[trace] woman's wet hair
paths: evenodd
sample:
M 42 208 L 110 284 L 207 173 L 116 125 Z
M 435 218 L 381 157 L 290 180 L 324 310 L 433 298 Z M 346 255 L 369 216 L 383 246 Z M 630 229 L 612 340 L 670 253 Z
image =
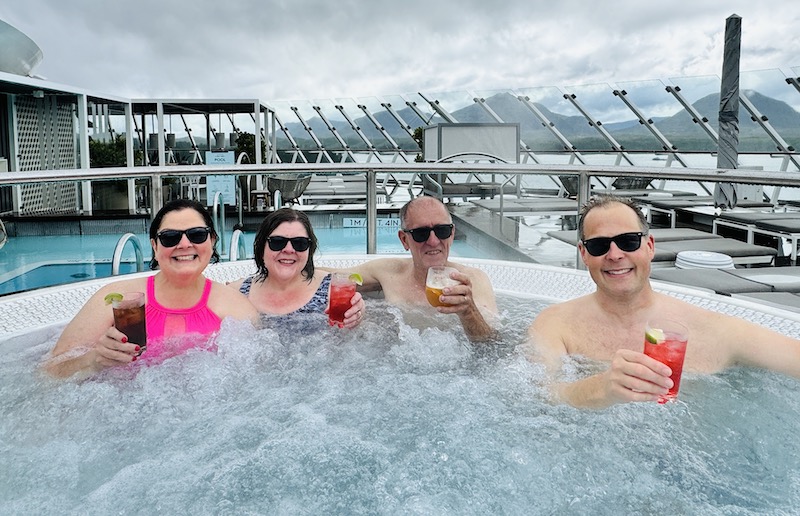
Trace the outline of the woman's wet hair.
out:
M 582 241 L 585 237 L 584 230 L 584 222 L 587 215 L 590 211 L 596 208 L 608 207 L 610 204 L 617 203 L 627 206 L 633 210 L 637 216 L 641 231 L 646 234 L 649 232 L 649 225 L 641 208 L 635 201 L 627 197 L 608 195 L 596 195 L 591 197 L 581 208 L 579 215 L 578 226 L 578 239 Z
M 257 280 L 262 281 L 267 278 L 268 274 L 264 259 L 264 252 L 267 245 L 267 240 L 277 228 L 281 224 L 285 222 L 298 222 L 302 224 L 305 229 L 310 240 L 310 246 L 308 250 L 308 259 L 306 264 L 302 271 L 302 275 L 309 281 L 313 278 L 315 270 L 313 259 L 313 255 L 317 249 L 318 242 L 307 214 L 301 211 L 290 208 L 281 208 L 266 216 L 260 225 L 254 241 L 254 257 L 258 270 L 256 274 Z
M 194 209 L 203 219 L 205 224 L 210 230 L 210 236 L 212 239 L 212 255 L 209 263 L 216 263 L 221 259 L 215 246 L 218 240 L 218 236 L 215 230 L 212 218 L 208 211 L 200 202 L 189 199 L 177 199 L 166 203 L 156 214 L 150 226 L 149 233 L 149 238 L 153 241 L 157 241 L 157 236 L 164 218 L 168 213 L 185 209 Z M 150 262 L 150 270 L 157 270 L 159 265 L 155 257 L 155 249 L 153 249 L 153 256 Z

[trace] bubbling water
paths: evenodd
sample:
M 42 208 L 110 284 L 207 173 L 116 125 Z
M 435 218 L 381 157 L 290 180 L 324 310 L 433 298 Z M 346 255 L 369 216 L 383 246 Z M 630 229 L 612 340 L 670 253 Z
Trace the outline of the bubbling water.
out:
M 370 301 L 365 322 L 352 332 L 326 326 L 305 336 L 301 325 L 254 330 L 245 324 L 226 321 L 216 341 L 217 352 L 193 350 L 157 364 L 113 369 L 85 381 L 55 381 L 36 372 L 40 360 L 52 346 L 61 328 L 48 328 L 4 344 L 0 359 L 0 504 L 7 513 L 170 513 L 369 514 L 648 513 L 754 514 L 791 512 L 800 505 L 800 477 L 794 460 L 800 453 L 792 431 L 800 424 L 798 381 L 758 371 L 736 370 L 713 376 L 685 374 L 679 402 L 667 405 L 628 404 L 601 411 L 585 411 L 548 403 L 543 367 L 522 356 L 526 328 L 542 305 L 538 300 L 500 297 L 502 345 L 474 346 L 466 340 L 452 316 L 423 316 L 436 325 L 409 323 L 423 317 Z M 569 368 L 577 376 L 598 365 L 576 359 Z

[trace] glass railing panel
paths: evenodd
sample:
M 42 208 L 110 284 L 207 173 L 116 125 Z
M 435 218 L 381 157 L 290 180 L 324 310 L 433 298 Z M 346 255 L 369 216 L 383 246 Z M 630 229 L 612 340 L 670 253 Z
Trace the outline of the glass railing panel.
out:
M 390 95 L 384 96 L 384 99 L 404 121 L 413 128 L 424 127 L 430 124 L 431 120 L 435 114 L 427 103 L 417 94 L 408 94 L 403 96 L 397 95 Z M 408 103 L 414 103 L 416 110 L 409 107 Z M 420 114 L 416 113 L 418 109 Z
M 494 119 L 475 103 L 473 95 L 466 91 L 458 91 L 431 93 L 425 93 L 425 97 L 432 102 L 437 102 L 440 107 L 454 118 L 458 123 L 489 123 L 494 122 Z M 430 122 L 433 124 L 446 122 L 446 120 L 438 115 Z
M 318 147 L 297 117 L 291 107 L 297 103 L 286 101 L 275 102 L 273 106 L 279 119 L 295 141 L 298 147 L 302 150 L 310 150 L 317 151 Z M 283 139 L 283 144 L 280 132 L 278 138 L 278 144 L 279 150 L 289 150 L 288 140 Z
M 675 97 L 666 91 L 666 85 L 661 80 L 650 80 L 648 81 L 635 81 L 618 83 L 619 88 L 627 93 L 627 98 L 641 111 L 645 118 L 653 120 L 655 128 L 680 152 L 693 151 L 700 151 L 709 152 L 715 149 L 716 145 L 712 138 L 697 124 L 693 122 L 693 117 L 678 101 Z M 656 161 L 666 160 L 666 156 L 657 156 L 651 159 Z
M 587 121 L 576 108 L 573 104 L 564 98 L 565 93 L 555 87 L 543 87 L 539 88 L 525 88 L 517 91 L 528 99 L 578 151 L 595 150 L 606 150 L 610 147 L 593 128 L 589 126 Z M 536 148 L 547 149 L 547 145 L 553 145 L 549 138 L 538 140 L 533 140 L 528 145 L 534 144 Z M 561 150 L 560 143 L 557 150 Z
M 305 100 L 299 100 L 291 102 L 297 114 L 301 116 L 305 122 L 312 130 L 326 150 L 333 151 L 340 151 L 344 150 L 343 145 L 338 141 L 319 115 L 313 108 L 315 104 L 311 101 Z
M 367 146 L 358 136 L 336 106 L 341 104 L 340 99 L 316 99 L 312 101 L 312 105 L 318 107 L 324 116 L 347 145 L 354 150 L 366 150 Z M 337 148 L 342 148 L 339 143 Z
M 655 151 L 663 149 L 658 141 L 638 120 L 622 101 L 613 94 L 613 88 L 605 83 L 591 85 L 573 86 L 566 89 L 568 93 L 575 94 L 577 102 L 587 111 L 594 121 L 599 121 L 611 137 L 627 151 Z M 608 143 L 606 148 L 612 144 Z
M 721 79 L 716 76 L 701 76 L 697 77 L 674 78 L 670 80 L 681 89 L 681 93 L 695 108 L 703 116 L 708 119 L 709 124 L 717 133 L 719 129 L 719 116 Z M 740 102 L 739 115 L 739 153 L 758 152 L 770 152 L 776 149 L 771 139 L 757 123 L 753 121 L 749 113 Z M 757 87 L 759 80 L 754 76 L 748 80 L 751 86 Z M 740 75 L 740 96 L 746 93 L 742 83 L 743 77 Z M 716 146 L 712 146 L 711 150 L 716 151 Z
M 510 90 L 495 90 L 491 91 L 479 91 L 475 93 L 485 101 L 486 105 L 506 123 L 518 123 L 520 127 L 520 136 L 523 142 L 530 147 L 533 152 L 546 151 L 563 151 L 564 147 L 549 129 L 544 127 L 538 117 L 519 99 L 517 94 Z
M 790 145 L 796 149 L 800 149 L 800 95 L 796 89 L 786 82 L 786 76 L 777 69 L 749 72 L 741 72 L 740 77 L 740 92 L 747 97 L 760 113 L 768 118 L 768 122 L 777 133 Z M 777 148 L 770 139 L 763 142 L 764 152 L 772 152 Z M 761 130 L 755 137 L 763 140 L 767 135 Z
M 400 148 L 409 151 L 417 152 L 419 150 L 417 144 L 396 118 L 388 111 L 379 97 L 362 97 L 357 99 L 358 103 L 364 106 L 385 131 Z M 366 117 L 362 126 L 380 133 Z M 386 139 L 381 133 L 381 141 Z M 402 115 L 401 119 L 409 123 Z M 415 126 L 412 126 L 412 133 Z
M 708 119 L 708 125 L 713 129 L 714 133 L 718 133 L 718 118 L 720 79 L 716 76 L 694 76 L 690 77 L 670 78 L 671 85 L 680 89 L 679 93 L 699 114 L 703 118 Z M 699 124 L 692 123 L 693 129 L 686 128 L 687 140 L 679 140 L 679 148 L 699 152 L 717 152 L 717 143 L 706 133 L 705 137 L 697 136 L 697 130 L 704 132 Z M 706 159 L 690 156 L 685 159 L 690 162 L 690 166 L 697 166 L 693 162 L 706 162 Z M 716 158 L 714 158 L 711 167 L 716 166 Z

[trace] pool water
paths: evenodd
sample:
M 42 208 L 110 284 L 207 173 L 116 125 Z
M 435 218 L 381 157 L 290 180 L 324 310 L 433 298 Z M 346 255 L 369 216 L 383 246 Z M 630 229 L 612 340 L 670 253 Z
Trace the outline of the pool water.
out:
M 322 326 L 318 332 L 282 332 L 226 322 L 217 341 L 219 352 L 193 351 L 156 365 L 114 369 L 86 381 L 56 381 L 39 375 L 35 368 L 53 344 L 61 328 L 48 328 L 4 343 L 0 364 L 0 508 L 11 514 L 131 514 L 673 514 L 750 515 L 795 513 L 800 504 L 799 443 L 793 430 L 800 426 L 800 384 L 795 380 L 759 371 L 736 369 L 714 376 L 685 374 L 678 404 L 629 404 L 592 412 L 549 403 L 541 365 L 527 361 L 519 350 L 527 326 L 543 305 L 540 301 L 503 295 L 498 301 L 502 315 L 503 345 L 475 348 L 467 342 L 452 316 L 430 314 L 423 325 L 415 315 L 370 299 L 364 324 L 351 332 Z M 577 361 L 569 367 L 588 370 L 594 365 Z
M 119 235 L 80 235 L 74 236 L 49 236 L 11 237 L 0 252 L 0 295 L 8 294 L 37 288 L 111 276 L 111 261 Z M 363 254 L 366 250 L 366 228 L 349 228 L 335 229 L 323 228 L 314 230 L 319 242 L 318 256 L 338 254 Z M 377 253 L 382 254 L 405 253 L 397 235 L 397 229 L 378 228 Z M 487 254 L 471 246 L 465 240 L 455 240 L 450 251 L 454 257 L 471 258 L 486 258 Z M 136 272 L 135 253 L 129 242 L 124 249 L 120 269 L 122 273 Z M 151 253 L 148 235 L 140 233 L 137 237 L 141 245 L 145 261 L 144 270 L 148 270 Z M 244 245 L 248 258 L 252 258 L 255 233 L 244 233 Z M 226 251 L 230 244 L 231 234 L 225 234 Z

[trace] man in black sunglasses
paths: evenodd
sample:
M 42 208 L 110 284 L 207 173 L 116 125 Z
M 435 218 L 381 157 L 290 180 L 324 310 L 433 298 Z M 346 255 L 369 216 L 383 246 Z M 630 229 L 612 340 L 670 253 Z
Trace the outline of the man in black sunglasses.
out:
M 432 310 L 424 292 L 428 267 L 445 265 L 456 268 L 459 272 L 452 275 L 459 285 L 445 288 L 440 300 L 448 305 L 436 308 L 440 313 L 457 314 L 467 335 L 473 341 L 487 340 L 496 333 L 486 318 L 492 318 L 497 312 L 495 295 L 489 277 L 481 270 L 449 261 L 449 253 L 455 234 L 455 229 L 449 212 L 442 202 L 432 197 L 418 197 L 405 204 L 399 212 L 402 227 L 398 234 L 401 243 L 411 254 L 411 258 L 385 258 L 368 261 L 353 269 L 363 277 L 363 290 L 382 290 L 386 300 L 397 305 L 417 305 Z
M 529 330 L 533 359 L 543 359 L 554 378 L 552 392 L 555 399 L 578 407 L 603 408 L 618 403 L 638 401 L 655 401 L 672 386 L 669 367 L 643 354 L 645 325 L 650 317 L 659 316 L 676 320 L 688 327 L 689 335 L 683 371 L 714 373 L 733 366 L 747 365 L 773 370 L 800 378 L 800 341 L 738 318 L 707 310 L 653 290 L 649 280 L 650 267 L 655 251 L 655 243 L 640 208 L 630 200 L 611 196 L 598 196 L 591 199 L 581 210 L 578 226 L 580 254 L 597 289 L 593 293 L 545 308 L 535 319 Z M 560 382 L 564 355 L 582 355 L 591 359 L 611 362 L 607 371 L 572 382 Z

